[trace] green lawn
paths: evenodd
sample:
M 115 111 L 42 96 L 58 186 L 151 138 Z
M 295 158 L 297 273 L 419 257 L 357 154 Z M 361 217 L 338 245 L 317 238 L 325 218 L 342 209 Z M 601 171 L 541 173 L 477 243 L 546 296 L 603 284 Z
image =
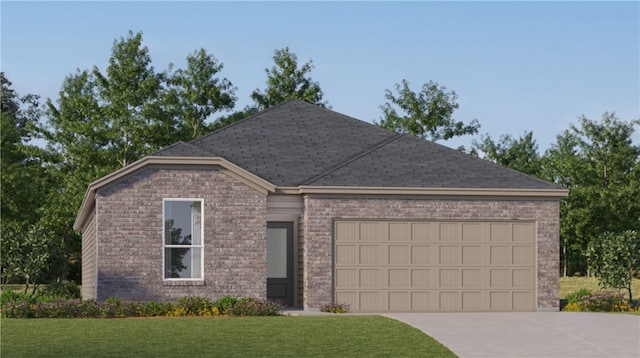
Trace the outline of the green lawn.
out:
M 599 290 L 600 288 L 597 278 L 591 277 L 560 277 L 560 298 L 563 299 L 567 296 L 566 295 L 574 291 L 576 291 L 582 288 L 585 288 L 593 290 Z M 633 279 L 632 284 L 632 292 L 634 300 L 640 298 L 640 279 Z M 625 294 L 627 298 L 626 290 L 621 292 Z
M 1 354 L 2 358 L 15 357 L 215 357 L 347 357 L 456 357 L 451 351 L 420 331 L 400 322 L 380 316 L 343 316 L 317 317 L 191 318 L 89 319 L 1 319 Z

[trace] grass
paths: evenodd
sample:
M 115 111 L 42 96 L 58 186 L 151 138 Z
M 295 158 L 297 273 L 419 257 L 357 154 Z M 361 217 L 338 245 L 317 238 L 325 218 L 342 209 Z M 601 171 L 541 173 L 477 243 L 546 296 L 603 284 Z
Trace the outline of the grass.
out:
M 456 357 L 451 351 L 424 333 L 403 323 L 381 316 L 339 316 L 335 317 L 264 317 L 242 318 L 159 318 L 129 319 L 1 319 L 1 357 L 117 357 L 217 357 L 244 357 L 248 356 L 279 357 L 347 356 L 352 357 L 406 357 L 410 356 L 437 357 Z
M 599 290 L 600 288 L 597 278 L 593 277 L 560 277 L 560 298 L 562 299 L 566 298 L 567 294 L 580 289 L 585 288 L 593 290 Z M 633 279 L 632 284 L 632 292 L 634 300 L 640 298 L 640 279 Z M 622 293 L 628 298 L 629 297 L 625 289 Z

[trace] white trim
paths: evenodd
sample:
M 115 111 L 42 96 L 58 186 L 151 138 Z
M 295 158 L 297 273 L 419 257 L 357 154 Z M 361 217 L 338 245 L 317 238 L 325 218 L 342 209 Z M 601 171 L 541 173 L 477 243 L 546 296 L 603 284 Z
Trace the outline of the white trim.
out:
M 163 198 L 162 203 L 162 277 L 164 282 L 169 281 L 173 282 L 178 281 L 204 281 L 204 255 L 205 251 L 204 246 L 205 245 L 204 234 L 205 211 L 204 204 L 204 198 Z M 166 202 L 200 202 L 200 245 L 189 245 L 188 248 L 200 248 L 200 276 L 196 278 L 195 277 L 187 278 L 169 278 L 165 277 L 166 272 L 165 249 L 174 247 L 181 248 L 185 248 L 185 245 L 167 245 L 165 234 Z M 193 226 L 193 213 L 191 213 L 191 220 Z
M 288 194 L 322 194 L 345 195 L 412 195 L 439 196 L 492 197 L 530 197 L 545 198 L 543 197 L 558 198 L 568 196 L 568 189 L 525 189 L 503 188 L 458 188 L 404 187 L 370 187 L 348 186 L 300 186 L 298 187 L 278 187 L 275 193 Z

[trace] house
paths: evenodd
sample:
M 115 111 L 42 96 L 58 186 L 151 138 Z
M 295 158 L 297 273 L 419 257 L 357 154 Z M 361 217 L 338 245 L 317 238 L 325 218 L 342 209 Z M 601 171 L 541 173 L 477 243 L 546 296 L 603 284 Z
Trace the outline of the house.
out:
M 558 311 L 559 302 L 559 199 L 568 193 L 561 187 L 410 135 L 398 134 L 312 104 L 291 100 L 187 143 L 178 142 L 91 183 L 75 221 L 75 229 L 82 231 L 82 297 L 103 300 L 111 296 L 136 300 L 172 300 L 189 294 L 215 299 L 223 295 L 279 299 L 288 305 L 312 310 L 333 302 L 350 304 L 353 311 Z

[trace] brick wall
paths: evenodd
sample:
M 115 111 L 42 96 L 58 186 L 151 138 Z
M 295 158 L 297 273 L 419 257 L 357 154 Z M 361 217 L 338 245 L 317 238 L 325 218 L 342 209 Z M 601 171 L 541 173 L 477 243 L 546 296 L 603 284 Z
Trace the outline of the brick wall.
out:
M 226 294 L 264 298 L 266 294 L 266 196 L 218 169 L 172 169 L 146 168 L 98 191 L 96 196 L 97 244 L 97 299 L 103 300 L 111 296 L 136 300 L 172 300 L 187 295 L 196 295 L 215 299 Z M 194 282 L 181 281 L 173 282 L 163 280 L 163 255 L 163 198 L 195 198 L 204 199 L 204 276 L 202 281 Z
M 382 199 L 348 199 L 344 198 L 332 199 L 307 195 L 304 200 L 304 217 L 302 226 L 304 263 L 305 267 L 303 290 L 305 308 L 317 308 L 332 301 L 332 245 L 333 219 L 400 219 L 423 220 L 531 220 L 536 222 L 537 232 L 537 306 L 539 310 L 558 310 L 559 278 L 559 202 L 554 200 L 416 200 Z

